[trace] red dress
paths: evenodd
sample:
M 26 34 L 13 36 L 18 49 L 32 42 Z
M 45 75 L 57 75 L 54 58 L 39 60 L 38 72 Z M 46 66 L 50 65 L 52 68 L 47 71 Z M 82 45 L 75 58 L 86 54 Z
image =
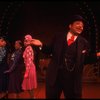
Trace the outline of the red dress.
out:
M 27 46 L 23 54 L 24 61 L 26 69 L 25 74 L 29 75 L 27 76 L 29 77 L 24 77 L 22 85 L 22 89 L 25 90 L 31 90 L 35 88 L 37 88 L 37 82 L 36 71 L 36 67 L 34 63 L 33 64 L 34 58 L 34 54 L 33 50 L 31 46 Z

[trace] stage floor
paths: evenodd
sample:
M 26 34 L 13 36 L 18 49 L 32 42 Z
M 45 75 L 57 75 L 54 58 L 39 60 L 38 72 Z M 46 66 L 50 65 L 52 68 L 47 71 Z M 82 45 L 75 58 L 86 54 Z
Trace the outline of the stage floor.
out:
M 83 83 L 83 85 L 82 98 L 86 99 L 84 98 L 88 99 L 92 98 L 93 99 L 100 99 L 100 84 L 94 83 Z M 35 99 L 46 99 L 45 96 L 45 82 L 39 82 L 38 85 L 37 89 L 34 90 L 34 93 Z M 20 93 L 20 98 L 26 99 L 24 98 L 30 98 L 29 94 L 27 93 L 29 92 L 24 92 Z M 9 94 L 8 97 L 9 98 L 14 98 L 14 95 L 13 94 Z M 64 98 L 63 94 L 62 93 L 61 98 Z
M 100 99 L 100 82 L 96 83 L 90 82 L 83 82 L 82 97 L 83 99 L 87 98 L 85 99 L 92 99 L 90 98 L 95 99 Z M 45 74 L 43 78 L 43 74 L 42 73 L 41 75 L 39 71 L 38 76 L 38 85 L 37 89 L 34 90 L 34 95 L 35 99 L 46 99 L 45 94 Z M 19 96 L 20 99 L 29 99 L 30 97 L 27 91 L 20 93 Z M 12 98 L 10 99 L 15 98 L 14 94 L 8 94 L 8 97 L 6 98 Z M 61 98 L 65 98 L 64 97 L 62 92 Z

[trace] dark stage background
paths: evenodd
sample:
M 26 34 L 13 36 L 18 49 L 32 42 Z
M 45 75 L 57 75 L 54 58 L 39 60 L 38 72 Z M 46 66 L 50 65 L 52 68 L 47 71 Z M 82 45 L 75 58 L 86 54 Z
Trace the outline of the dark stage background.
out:
M 87 23 L 84 34 L 81 35 L 83 35 L 90 41 L 93 52 L 95 50 L 99 50 L 100 48 L 99 42 L 100 34 L 99 36 L 100 22 L 100 13 L 99 15 L 100 7 L 100 2 L 98 1 L 74 1 L 76 2 L 72 1 L 9 1 L 3 2 L 5 1 L 0 1 L 0 35 L 3 35 L 7 37 L 10 42 L 14 41 L 17 39 L 21 39 L 23 38 L 25 34 L 32 34 L 34 38 L 37 38 L 41 40 L 46 43 L 50 42 L 51 39 L 54 34 L 58 32 L 62 32 L 66 31 L 66 27 L 67 23 L 70 19 L 70 16 L 74 14 L 79 14 L 83 16 L 86 19 Z
M 100 51 L 100 32 L 99 34 L 100 28 L 100 1 L 58 1 L 21 1 L 14 1 L 10 0 L 12 1 L 0 1 L 0 34 L 1 36 L 5 36 L 10 43 L 13 44 L 15 40 L 20 39 L 24 40 L 23 39 L 25 34 L 30 34 L 35 38 L 39 39 L 43 42 L 47 44 L 50 43 L 53 36 L 55 34 L 59 32 L 63 32 L 62 33 L 66 31 L 66 27 L 69 20 L 70 20 L 70 16 L 74 14 L 78 14 L 82 15 L 85 19 L 87 23 L 85 27 L 84 35 L 83 33 L 82 35 L 90 42 L 91 46 L 92 52 L 95 52 Z M 94 77 L 99 75 L 100 77 L 100 65 L 98 62 L 97 65 L 94 66 L 94 65 L 88 67 L 88 65 L 85 70 L 88 71 L 86 70 L 90 71 Z

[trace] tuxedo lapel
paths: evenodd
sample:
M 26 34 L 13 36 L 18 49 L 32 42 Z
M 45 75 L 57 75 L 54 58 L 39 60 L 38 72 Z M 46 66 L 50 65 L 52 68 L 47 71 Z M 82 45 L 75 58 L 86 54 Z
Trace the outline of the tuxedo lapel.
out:
M 79 68 L 81 64 L 85 63 L 83 62 L 84 60 L 84 54 L 82 52 L 84 48 L 84 44 L 83 39 L 79 36 L 78 35 L 77 42 L 77 52 L 76 63 L 76 67 L 77 65 L 79 70 L 82 68 Z

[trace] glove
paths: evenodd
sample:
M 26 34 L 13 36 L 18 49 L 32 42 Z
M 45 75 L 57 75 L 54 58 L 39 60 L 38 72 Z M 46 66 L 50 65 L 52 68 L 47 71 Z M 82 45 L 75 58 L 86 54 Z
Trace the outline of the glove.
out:
M 9 73 L 11 72 L 8 70 L 4 72 L 4 74 Z

